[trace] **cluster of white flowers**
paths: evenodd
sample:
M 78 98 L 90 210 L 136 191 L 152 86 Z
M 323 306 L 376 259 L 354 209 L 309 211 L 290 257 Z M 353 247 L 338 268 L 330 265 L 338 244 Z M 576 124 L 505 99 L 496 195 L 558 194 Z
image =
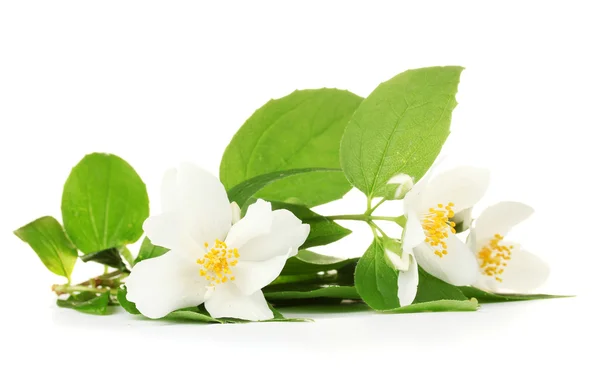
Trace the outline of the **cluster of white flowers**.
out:
M 274 316 L 261 290 L 279 276 L 288 258 L 296 255 L 311 229 L 288 210 L 272 210 L 270 203 L 260 200 L 249 206 L 244 217 L 240 220 L 240 208 L 234 203 L 230 204 L 225 189 L 218 179 L 189 163 L 167 172 L 162 185 L 162 214 L 148 218 L 143 228 L 152 243 L 171 249 L 165 255 L 135 264 L 126 282 L 128 299 L 135 303 L 140 312 L 149 318 L 160 318 L 175 310 L 203 304 L 212 317 L 230 317 L 251 320 L 269 320 Z M 391 182 L 401 184 L 397 193 L 403 195 L 406 222 L 400 251 L 386 250 L 386 255 L 398 271 L 398 297 L 401 306 L 411 305 L 415 298 L 419 281 L 418 266 L 437 278 L 457 286 L 470 285 L 491 291 L 527 292 L 541 284 L 547 277 L 548 269 L 544 262 L 515 243 L 504 239 L 511 228 L 528 217 L 533 211 L 529 206 L 515 202 L 504 202 L 491 206 L 480 215 L 465 242 L 455 235 L 455 220 L 459 213 L 470 210 L 482 197 L 488 186 L 489 175 L 486 170 L 470 167 L 459 167 L 439 175 L 430 181 L 430 173 L 413 187 L 411 178 L 397 177 Z
M 431 172 L 420 180 L 404 197 L 404 210 L 406 219 L 401 254 L 386 249 L 386 255 L 399 272 L 398 283 L 398 296 L 401 306 L 411 305 L 416 295 L 418 284 L 418 265 L 430 274 L 448 283 L 459 286 L 471 285 L 488 291 L 501 292 L 526 293 L 542 284 L 548 276 L 549 269 L 545 263 L 536 256 L 522 249 L 520 244 L 504 239 L 508 232 L 515 226 L 533 214 L 533 209 L 527 205 L 517 202 L 502 202 L 487 208 L 479 217 L 471 228 L 466 243 L 456 236 L 454 220 L 459 213 L 470 210 L 483 196 L 489 184 L 489 174 L 487 170 L 473 167 L 458 167 L 438 175 L 430 181 Z

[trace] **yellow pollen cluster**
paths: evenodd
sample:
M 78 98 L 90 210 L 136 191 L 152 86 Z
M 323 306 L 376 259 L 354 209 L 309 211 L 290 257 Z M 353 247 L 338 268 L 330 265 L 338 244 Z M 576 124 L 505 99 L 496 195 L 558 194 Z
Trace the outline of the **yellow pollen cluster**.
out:
M 436 208 L 430 208 L 428 213 L 422 221 L 422 226 L 426 235 L 426 241 L 434 250 L 435 255 L 441 258 L 448 253 L 447 248 L 447 244 L 445 241 L 449 234 L 448 232 L 456 233 L 455 228 L 456 224 L 448 220 L 456 214 L 453 212 L 454 203 L 450 202 L 445 206 L 442 204 L 438 204 Z
M 223 242 L 217 239 L 212 247 L 210 248 L 202 259 L 198 259 L 197 262 L 201 266 L 200 271 L 200 275 L 204 277 L 210 282 L 210 286 L 227 282 L 229 280 L 234 281 L 235 277 L 230 275 L 232 274 L 231 267 L 235 266 L 238 262 L 240 255 L 237 248 L 231 249 Z M 208 249 L 210 244 L 206 243 L 203 246 Z
M 478 256 L 482 273 L 488 276 L 493 277 L 499 282 L 503 282 L 500 276 L 504 271 L 504 269 L 507 265 L 507 261 L 511 259 L 512 250 L 515 246 L 507 246 L 498 244 L 504 239 L 500 234 L 495 234 L 494 238 L 490 242 L 479 251 Z

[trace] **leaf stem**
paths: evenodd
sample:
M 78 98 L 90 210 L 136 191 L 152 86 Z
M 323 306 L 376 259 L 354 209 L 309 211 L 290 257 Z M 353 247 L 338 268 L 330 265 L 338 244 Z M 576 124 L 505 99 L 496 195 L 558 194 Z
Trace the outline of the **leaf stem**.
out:
M 371 208 L 371 206 L 365 213 L 365 215 L 370 215 L 382 204 L 387 200 L 384 198 L 382 198 L 375 206 Z M 370 201 L 369 202 L 370 204 Z

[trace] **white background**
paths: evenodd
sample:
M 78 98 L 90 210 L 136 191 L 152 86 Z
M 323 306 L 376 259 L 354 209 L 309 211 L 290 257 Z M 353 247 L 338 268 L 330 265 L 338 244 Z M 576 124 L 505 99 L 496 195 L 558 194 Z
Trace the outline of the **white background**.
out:
M 600 195 L 597 179 L 599 153 L 598 118 L 599 94 L 598 13 L 591 2 L 471 2 L 424 2 L 384 4 L 373 2 L 304 2 L 212 2 L 220 5 L 196 2 L 56 1 L 4 1 L 0 3 L 0 143 L 1 176 L 0 207 L 1 246 L 0 367 L 7 368 L 31 365 L 97 367 L 151 364 L 228 367 L 257 361 L 268 367 L 344 363 L 368 365 L 473 366 L 496 367 L 510 362 L 597 365 L 597 309 Z M 211 326 L 136 319 L 124 314 L 96 317 L 56 308 L 49 285 L 63 281 L 46 270 L 30 249 L 13 235 L 11 231 L 44 214 L 59 217 L 62 186 L 71 168 L 89 151 L 113 152 L 129 161 L 148 184 L 151 201 L 156 204 L 162 171 L 183 160 L 193 161 L 216 174 L 223 149 L 240 125 L 264 102 L 302 88 L 337 87 L 365 96 L 381 82 L 406 69 L 433 65 L 465 65 L 450 137 L 444 150 L 452 162 L 488 166 L 493 172 L 493 184 L 482 206 L 504 199 L 524 201 L 536 207 L 536 214 L 512 234 L 527 248 L 545 258 L 553 271 L 542 293 L 577 294 L 578 298 L 485 306 L 477 313 L 382 315 L 369 312 L 350 315 L 313 315 L 317 323 Z M 330 254 L 359 255 L 368 245 L 368 234 L 359 229 L 353 237 L 329 249 Z M 355 195 L 322 211 L 362 211 L 360 196 Z M 78 265 L 76 280 L 100 271 L 100 266 Z

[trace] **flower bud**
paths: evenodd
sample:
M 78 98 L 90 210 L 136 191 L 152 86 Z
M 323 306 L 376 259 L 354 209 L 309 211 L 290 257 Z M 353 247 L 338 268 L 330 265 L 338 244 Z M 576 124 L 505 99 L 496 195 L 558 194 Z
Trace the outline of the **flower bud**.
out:
M 389 189 L 386 197 L 394 200 L 403 199 L 406 194 L 411 190 L 414 184 L 412 177 L 406 174 L 402 173 L 393 177 L 388 181 Z

